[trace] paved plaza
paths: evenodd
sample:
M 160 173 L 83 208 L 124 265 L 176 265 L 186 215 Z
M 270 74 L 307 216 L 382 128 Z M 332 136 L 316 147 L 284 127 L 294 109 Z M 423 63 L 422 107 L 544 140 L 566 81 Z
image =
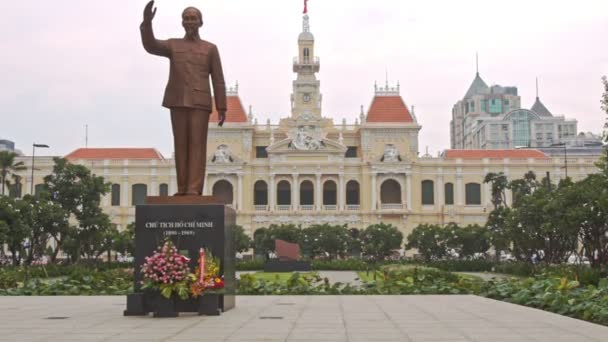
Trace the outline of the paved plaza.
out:
M 237 296 L 237 307 L 217 317 L 186 315 L 178 318 L 156 319 L 149 317 L 122 317 L 122 311 L 125 306 L 125 297 L 0 297 L 0 340 L 7 341 L 390 341 L 608 341 L 608 327 L 601 326 L 543 311 L 474 296 L 429 296 Z

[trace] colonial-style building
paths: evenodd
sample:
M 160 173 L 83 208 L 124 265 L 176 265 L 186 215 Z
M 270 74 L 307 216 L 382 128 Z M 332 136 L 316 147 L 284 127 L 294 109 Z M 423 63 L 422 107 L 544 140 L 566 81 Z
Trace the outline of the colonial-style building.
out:
M 208 142 L 208 165 L 203 195 L 216 195 L 237 210 L 237 222 L 251 234 L 255 229 L 273 224 L 292 223 L 304 226 L 317 223 L 344 224 L 358 228 L 381 222 L 394 224 L 407 235 L 419 223 L 484 223 L 491 209 L 490 186 L 482 182 L 487 172 L 503 172 L 511 179 L 521 177 L 531 169 L 541 176 L 549 172 L 555 182 L 563 177 L 565 160 L 560 156 L 550 156 L 538 150 L 447 150 L 439 157 L 419 156 L 418 135 L 421 128 L 413 112 L 402 99 L 400 86 L 376 86 L 370 106 L 354 119 L 354 124 L 338 123 L 323 115 L 320 85 L 317 75 L 321 62 L 315 55 L 314 37 L 310 31 L 309 18 L 306 14 L 303 19 L 303 29 L 298 38 L 298 54 L 293 63 L 294 79 L 290 114 L 275 124 L 258 124 L 250 110 L 245 112 L 236 86 L 229 90 L 227 120 L 223 128 L 217 127 L 217 112 L 212 113 Z M 153 148 L 80 148 L 66 156 L 71 162 L 86 165 L 111 183 L 111 191 L 104 199 L 102 205 L 117 226 L 123 227 L 134 220 L 135 205 L 144 203 L 146 195 L 170 195 L 177 191 L 174 160 L 165 158 Z M 576 180 L 596 171 L 594 164 L 598 156 L 583 156 L 568 159 L 569 176 Z M 42 177 L 52 171 L 51 158 L 35 158 L 34 189 L 42 182 Z M 33 179 L 24 172 L 24 193 L 28 193 Z M 29 157 L 22 157 L 27 166 L 31 167 Z

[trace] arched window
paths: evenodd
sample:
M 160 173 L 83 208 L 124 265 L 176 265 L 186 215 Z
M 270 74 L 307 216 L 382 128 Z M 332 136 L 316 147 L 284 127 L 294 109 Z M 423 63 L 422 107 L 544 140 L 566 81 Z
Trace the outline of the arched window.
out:
M 401 195 L 401 188 L 400 184 L 396 181 L 392 179 L 388 179 L 382 183 L 380 190 L 380 198 L 382 204 L 402 204 Z
M 164 183 L 163 183 L 159 185 L 159 196 L 168 196 L 168 184 Z
M 277 205 L 291 205 L 291 186 L 289 182 L 285 180 L 283 180 L 278 183 L 277 188 Z
M 304 180 L 300 185 L 300 205 L 314 205 L 314 187 L 312 182 L 308 180 Z
M 448 205 L 453 205 L 454 203 L 454 188 L 453 183 L 445 183 L 444 187 L 445 199 L 445 204 Z
M 434 205 L 434 182 L 431 180 L 425 180 L 421 182 L 421 186 L 422 204 L 424 205 Z
M 233 188 L 231 183 L 226 180 L 219 180 L 213 185 L 212 192 L 213 196 L 218 198 L 224 203 L 229 205 L 233 203 Z
M 346 204 L 349 205 L 359 205 L 360 203 L 360 195 L 359 184 L 356 180 L 352 180 L 346 183 Z
M 323 185 L 323 204 L 326 205 L 336 205 L 337 203 L 337 186 L 335 182 L 331 180 L 327 180 Z
M 466 205 L 481 205 L 481 188 L 480 184 L 476 183 L 467 183 L 465 186 L 465 201 Z
M 145 203 L 146 198 L 147 194 L 147 185 L 145 184 L 134 184 L 132 187 L 132 204 L 133 206 L 146 204 Z
M 112 184 L 111 189 L 111 206 L 120 206 L 120 185 L 118 184 Z
M 22 185 L 19 181 L 18 183 L 11 184 L 9 188 L 9 197 L 14 198 L 21 198 L 22 194 Z
M 254 185 L 254 205 L 267 205 L 268 203 L 268 187 L 266 182 L 261 180 L 258 180 Z
M 310 61 L 310 53 L 309 48 L 305 48 L 304 47 L 303 52 L 304 63 L 309 63 Z
M 43 192 L 47 191 L 47 188 L 45 184 L 36 184 L 34 188 L 34 194 L 37 196 L 41 195 Z

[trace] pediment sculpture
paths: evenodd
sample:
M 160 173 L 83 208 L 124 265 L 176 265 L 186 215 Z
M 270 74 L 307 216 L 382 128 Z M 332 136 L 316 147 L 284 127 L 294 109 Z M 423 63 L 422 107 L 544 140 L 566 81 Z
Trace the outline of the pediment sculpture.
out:
M 382 162 L 400 162 L 401 160 L 398 149 L 397 148 L 394 144 L 386 144 L 384 149 L 384 153 L 381 159 Z
M 228 146 L 224 144 L 220 145 L 219 145 L 217 149 L 214 153 L 214 155 L 212 159 L 212 162 L 220 164 L 224 164 L 231 163 L 235 160 L 234 159 L 230 150 Z
M 292 149 L 298 150 L 311 151 L 323 149 L 325 145 L 321 139 L 314 137 L 310 129 L 308 129 L 304 126 L 300 126 L 297 132 L 293 138 L 289 146 Z

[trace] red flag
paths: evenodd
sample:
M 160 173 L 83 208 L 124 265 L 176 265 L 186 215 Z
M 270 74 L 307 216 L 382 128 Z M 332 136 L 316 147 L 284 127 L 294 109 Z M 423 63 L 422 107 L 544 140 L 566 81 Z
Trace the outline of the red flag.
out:
M 307 1 L 309 0 L 304 0 L 304 9 L 303 14 L 307 14 Z

